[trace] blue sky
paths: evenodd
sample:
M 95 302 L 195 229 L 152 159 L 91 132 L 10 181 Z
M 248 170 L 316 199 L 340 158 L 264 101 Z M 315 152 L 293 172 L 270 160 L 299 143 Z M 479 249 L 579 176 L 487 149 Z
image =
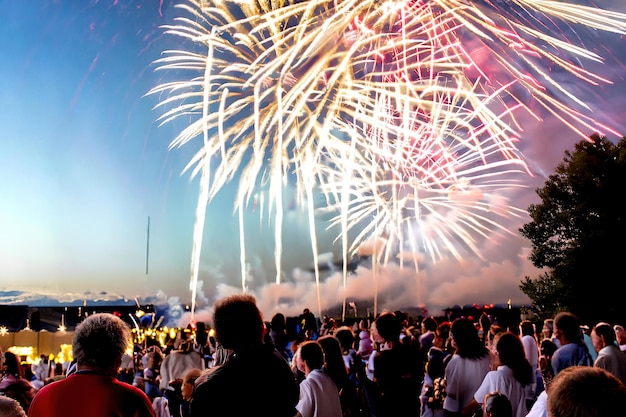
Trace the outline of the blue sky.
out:
M 140 298 L 158 294 L 163 298 L 175 297 L 189 303 L 190 263 L 198 184 L 181 171 L 196 150 L 189 147 L 167 151 L 181 124 L 158 126 L 160 111 L 153 109 L 159 97 L 145 95 L 152 88 L 167 79 L 167 74 L 153 71 L 162 51 L 176 46 L 176 39 L 164 36 L 159 26 L 168 23 L 177 12 L 172 1 L 78 1 L 64 0 L 31 2 L 0 0 L 0 40 L 0 225 L 0 289 L 51 294 L 107 293 Z M 391 293 L 414 294 L 406 303 L 427 305 L 432 309 L 476 302 L 504 303 L 509 298 L 520 305 L 528 301 L 517 287 L 523 276 L 539 274 L 527 261 L 528 243 L 518 236 L 500 236 L 480 244 L 485 261 L 468 255 L 462 262 L 451 259 L 423 267 L 423 280 L 416 284 L 415 271 L 392 269 L 387 280 Z M 232 215 L 233 190 L 230 186 L 208 208 L 201 276 L 200 304 L 209 306 L 218 295 L 238 290 L 239 259 L 237 217 Z M 578 139 L 573 134 L 563 138 L 560 124 L 548 119 L 527 128 L 521 147 L 536 175 L 528 181 L 528 189 L 507 197 L 524 210 L 535 197 L 533 192 Z M 311 262 L 306 219 L 297 209 L 287 211 L 283 248 L 288 291 L 298 302 L 285 307 L 297 312 L 316 305 L 310 274 L 305 273 Z M 250 215 L 249 252 L 258 297 L 270 312 L 273 296 L 273 230 Z M 596 106 L 606 119 L 624 130 L 624 65 L 610 64 L 601 68 L 616 84 L 598 91 Z M 321 290 L 329 304 L 336 303 L 341 277 L 332 275 Z M 372 291 L 366 280 L 368 273 L 364 265 L 355 279 L 354 293 Z M 321 252 L 338 250 L 330 232 L 321 236 Z M 150 220 L 149 274 L 145 273 L 148 216 Z M 614 35 L 606 39 L 611 49 L 623 44 L 624 39 Z M 616 1 L 602 1 L 601 6 L 626 9 Z M 525 219 L 512 220 L 510 230 L 517 230 Z
M 0 187 L 2 191 L 0 253 L 0 285 L 2 289 L 64 294 L 85 292 L 119 294 L 129 298 L 151 296 L 160 291 L 189 303 L 190 263 L 198 184 L 181 171 L 195 151 L 190 147 L 168 152 L 168 146 L 177 133 L 175 125 L 158 126 L 159 110 L 153 110 L 159 98 L 145 93 L 164 80 L 162 73 L 156 73 L 154 63 L 164 49 L 176 47 L 175 40 L 163 36 L 160 26 L 170 22 L 176 11 L 169 2 L 147 1 L 41 1 L 35 7 L 23 2 L 0 1 L 4 23 L 0 29 L 0 35 L 4 41 L 0 71 L 1 144 Z M 204 279 L 216 284 L 239 272 L 237 219 L 232 216 L 232 189 L 228 189 L 212 203 L 207 217 L 205 251 L 206 266 Z M 271 264 L 273 255 L 270 232 L 252 249 Z M 302 249 L 302 240 L 296 236 L 285 238 L 288 248 Z M 148 216 L 150 220 L 149 269 L 146 273 Z M 306 226 L 302 219 L 292 219 L 290 230 Z M 249 240 L 254 247 L 256 238 L 253 232 Z M 288 250 L 289 260 L 296 255 Z
M 59 291 L 97 289 L 132 294 L 151 289 L 145 271 L 147 218 L 151 216 L 155 270 L 174 279 L 180 269 L 188 268 L 191 243 L 186 237 L 193 222 L 192 210 L 196 191 L 188 179 L 180 176 L 184 154 L 166 151 L 173 132 L 167 127 L 158 129 L 155 120 L 158 114 L 151 109 L 156 102 L 154 97 L 144 98 L 145 93 L 159 81 L 150 64 L 158 57 L 163 44 L 159 27 L 167 19 L 160 16 L 158 2 L 38 2 L 38 8 L 19 2 L 2 1 L 4 22 L 0 31 L 4 40 L 3 63 L 0 69 L 2 144 L 2 236 L 2 286 Z

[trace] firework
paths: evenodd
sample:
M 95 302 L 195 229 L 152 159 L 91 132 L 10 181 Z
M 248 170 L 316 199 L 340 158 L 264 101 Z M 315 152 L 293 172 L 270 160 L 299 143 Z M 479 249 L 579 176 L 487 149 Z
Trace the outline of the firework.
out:
M 238 191 L 233 210 L 240 210 L 242 286 L 245 292 L 245 243 L 241 213 L 262 184 L 267 184 L 269 210 L 275 218 L 276 284 L 281 278 L 282 192 L 287 182 L 293 182 L 309 213 L 313 259 L 317 266 L 314 195 L 324 194 L 343 242 L 344 264 L 364 241 L 384 236 L 385 245 L 375 259 L 386 263 L 395 255 L 425 253 L 436 259 L 446 252 L 460 257 L 459 246 L 477 253 L 476 239 L 500 228 L 499 219 L 522 214 L 522 210 L 495 201 L 494 194 L 520 185 L 530 172 L 516 145 L 526 120 L 541 121 L 541 114 L 550 113 L 584 138 L 589 131 L 612 131 L 594 122 L 584 101 L 558 82 L 551 74 L 563 72 L 591 85 L 611 82 L 585 69 L 583 62 L 602 62 L 602 57 L 574 42 L 578 30 L 602 30 L 623 34 L 626 30 L 626 15 L 561 1 L 537 0 L 496 0 L 486 1 L 430 0 L 391 1 L 369 0 L 277 2 L 192 0 L 179 5 L 184 14 L 166 32 L 180 37 L 185 47 L 166 52 L 158 62 L 158 70 L 185 74 L 182 79 L 159 85 L 150 92 L 161 95 L 162 123 L 184 116 L 192 120 L 169 145 L 174 148 L 197 142 L 198 151 L 185 170 L 201 177 L 192 262 L 192 292 L 197 278 L 206 206 L 227 182 L 238 179 Z M 349 230 L 358 230 L 356 237 L 348 239 Z M 314 272 L 319 284 L 319 269 Z

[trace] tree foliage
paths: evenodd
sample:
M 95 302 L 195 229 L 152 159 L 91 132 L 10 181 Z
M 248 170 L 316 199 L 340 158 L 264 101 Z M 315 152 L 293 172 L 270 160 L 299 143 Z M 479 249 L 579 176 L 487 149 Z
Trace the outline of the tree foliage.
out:
M 594 135 L 576 144 L 574 152 L 566 151 L 563 160 L 541 188 L 535 190 L 542 203 L 529 205 L 528 212 L 533 220 L 520 228 L 520 234 L 531 241 L 532 251 L 529 258 L 536 267 L 549 271 L 534 279 L 526 276 L 519 288 L 531 299 L 531 309 L 543 317 L 553 316 L 557 311 L 567 310 L 577 314 L 584 322 L 594 324 L 602 319 L 613 322 L 626 320 L 626 303 L 623 296 L 622 284 L 626 272 L 624 268 L 626 225 L 626 204 L 623 193 L 626 189 L 626 136 L 615 145 L 603 136 Z

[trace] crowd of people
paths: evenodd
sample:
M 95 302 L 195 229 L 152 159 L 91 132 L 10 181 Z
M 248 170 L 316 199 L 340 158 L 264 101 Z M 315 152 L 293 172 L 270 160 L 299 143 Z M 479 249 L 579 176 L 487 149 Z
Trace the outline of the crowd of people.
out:
M 305 308 L 295 335 L 288 331 L 285 315 L 278 313 L 266 322 L 251 295 L 240 294 L 223 298 L 214 305 L 211 338 L 203 322 L 194 334 L 182 332 L 165 347 L 152 342 L 135 346 L 134 356 L 126 353 L 131 340 L 130 326 L 118 317 L 105 313 L 93 314 L 78 324 L 73 337 L 73 363 L 60 371 L 45 360 L 29 368 L 22 365 L 18 356 L 9 351 L 2 353 L 2 378 L 0 382 L 0 416 L 15 417 L 92 416 L 187 417 L 271 415 L 277 417 L 481 417 L 518 417 L 605 416 L 626 405 L 626 333 L 621 325 L 601 322 L 590 327 L 581 325 L 576 315 L 566 311 L 537 324 L 526 319 L 507 327 L 485 312 L 478 319 L 462 316 L 447 321 L 425 316 L 413 319 L 403 311 L 385 311 L 372 320 L 359 320 L 348 326 L 327 318 L 319 320 Z

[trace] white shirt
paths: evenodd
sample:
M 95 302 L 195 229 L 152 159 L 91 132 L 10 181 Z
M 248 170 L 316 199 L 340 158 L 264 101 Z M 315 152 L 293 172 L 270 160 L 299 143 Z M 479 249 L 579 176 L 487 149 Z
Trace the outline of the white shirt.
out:
M 524 417 L 527 415 L 526 398 L 526 389 L 514 377 L 512 369 L 505 365 L 499 365 L 496 370 L 488 372 L 480 386 L 474 394 L 474 398 L 478 403 L 482 404 L 486 395 L 494 391 L 498 391 L 507 396 L 511 403 L 515 417 Z
M 534 337 L 530 335 L 525 335 L 520 338 L 524 347 L 525 354 L 533 369 L 538 369 L 538 363 L 540 351 L 537 343 Z
M 547 417 L 547 393 L 544 389 L 538 396 L 529 413 L 525 417 Z
M 600 350 L 596 359 L 594 362 L 594 366 L 607 370 L 623 382 L 626 383 L 626 354 L 614 345 L 607 345 Z
M 528 399 L 535 399 L 535 392 L 537 384 L 537 377 L 538 363 L 540 354 L 539 347 L 534 337 L 530 335 L 525 335 L 521 337 L 521 341 L 524 347 L 525 355 L 532 367 L 533 371 L 531 383 L 526 387 L 527 395 Z
M 374 363 L 375 357 L 380 353 L 376 350 L 373 350 L 368 359 L 366 369 L 366 374 L 367 378 L 371 381 L 374 381 Z
M 169 384 L 169 382 L 177 378 L 184 378 L 185 375 L 190 369 L 195 368 L 204 369 L 204 359 L 198 352 L 194 351 L 186 353 L 178 351 L 172 351 L 164 357 L 163 361 L 160 367 L 161 382 L 160 383 L 160 389 L 164 390 L 169 389 L 173 389 Z
M 446 389 L 447 395 L 444 401 L 444 409 L 453 412 L 459 412 L 472 400 L 477 388 L 479 387 L 485 376 L 490 369 L 491 355 L 486 355 L 482 358 L 473 360 L 463 358 L 457 354 L 453 354 L 445 369 Z
M 300 399 L 296 407 L 297 411 L 304 417 L 341 417 L 343 415 L 337 387 L 331 378 L 320 369 L 315 369 L 310 372 L 300 384 Z

